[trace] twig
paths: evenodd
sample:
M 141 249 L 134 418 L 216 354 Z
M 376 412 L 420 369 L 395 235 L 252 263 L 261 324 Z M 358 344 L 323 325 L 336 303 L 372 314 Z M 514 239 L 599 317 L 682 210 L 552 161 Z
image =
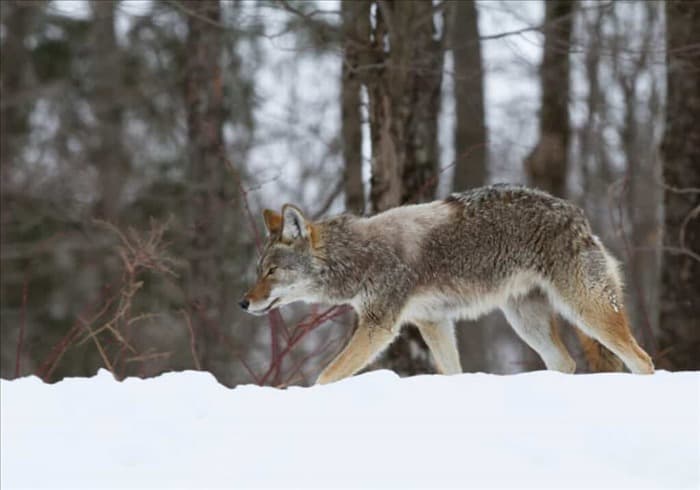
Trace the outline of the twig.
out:
M 319 218 L 324 214 L 325 214 L 336 199 L 342 192 L 345 182 L 345 178 L 339 179 L 326 199 L 317 211 L 312 215 L 312 219 L 315 220 Z
M 79 334 L 81 330 L 79 324 L 74 324 L 64 337 L 52 348 L 49 359 L 48 357 L 37 371 L 37 375 L 45 382 L 49 382 L 50 379 L 58 365 L 60 360 Z
M 231 173 L 236 182 L 237 186 L 239 190 L 246 213 L 254 238 L 258 252 L 262 251 L 262 241 L 250 209 L 246 190 L 243 186 L 240 176 L 230 160 L 224 156 L 224 158 L 227 168 Z
M 181 313 L 185 319 L 189 331 L 190 337 L 190 345 L 191 353 L 195 366 L 197 370 L 202 370 L 201 364 L 197 355 L 196 346 L 196 340 L 194 331 L 189 313 L 183 309 Z
M 295 331 L 286 347 L 281 351 L 268 370 L 261 378 L 260 384 L 265 384 L 279 367 L 284 359 L 295 345 L 299 343 L 308 333 L 331 319 L 341 315 L 347 311 L 347 307 L 338 306 L 334 306 L 327 309 L 321 314 L 314 316 L 303 322 L 301 322 L 296 326 Z
M 188 8 L 183 5 L 182 2 L 175 0 L 166 0 L 166 3 L 174 7 L 184 14 L 207 24 L 213 27 L 224 30 L 230 29 L 224 24 L 199 13 Z
M 109 360 L 99 340 L 96 335 L 90 335 L 105 365 L 109 371 L 113 374 L 115 374 L 114 368 L 112 364 Z M 78 320 L 84 329 L 91 333 L 93 333 L 88 323 L 86 322 L 79 316 Z
M 78 321 L 76 321 L 66 334 L 53 346 L 49 354 L 39 368 L 37 369 L 36 374 L 46 382 L 48 382 L 63 356 L 68 349 L 76 340 L 79 336 L 82 329 Z M 85 315 L 90 311 L 95 309 L 97 305 L 105 299 L 105 292 L 111 289 L 113 285 L 109 284 L 102 288 L 102 292 L 99 299 L 92 303 L 87 305 L 78 316 L 80 317 Z
M 700 205 L 698 205 L 687 214 L 682 223 L 679 233 L 679 244 L 682 249 L 688 250 L 689 255 L 700 261 L 700 257 L 686 245 L 686 228 L 690 221 L 696 218 L 700 215 Z
M 127 358 L 125 360 L 126 363 L 141 362 L 145 362 L 145 361 L 171 357 L 173 352 L 156 352 L 154 353 L 144 354 Z

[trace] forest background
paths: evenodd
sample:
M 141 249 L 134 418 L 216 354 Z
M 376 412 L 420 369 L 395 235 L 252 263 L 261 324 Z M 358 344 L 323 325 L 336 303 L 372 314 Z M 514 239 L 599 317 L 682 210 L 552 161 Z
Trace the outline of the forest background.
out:
M 103 366 L 120 378 L 187 369 L 210 370 L 222 384 L 308 385 L 348 338 L 355 322 L 348 308 L 298 304 L 258 319 L 241 312 L 236 303 L 253 276 L 262 232 L 260 210 L 294 202 L 311 217 L 349 211 L 364 215 L 494 182 L 522 182 L 572 200 L 585 209 L 597 234 L 624 265 L 628 308 L 636 337 L 661 369 L 700 370 L 700 1 L 416 1 L 382 0 L 330 1 L 12 1 L 0 2 L 0 191 L 0 375 L 6 379 L 35 373 L 49 383 L 70 376 L 89 376 Z M 501 313 L 459 325 L 458 338 L 464 370 L 507 374 L 544 368 L 542 362 L 507 325 Z M 389 367 L 404 375 L 435 371 L 417 331 L 409 328 L 373 367 Z M 560 329 L 582 372 L 588 369 L 584 353 L 570 327 Z

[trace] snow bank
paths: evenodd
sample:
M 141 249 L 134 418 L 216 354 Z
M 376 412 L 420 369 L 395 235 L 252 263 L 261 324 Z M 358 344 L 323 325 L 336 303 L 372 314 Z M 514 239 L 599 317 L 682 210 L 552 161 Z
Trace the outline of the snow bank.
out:
M 218 384 L 211 375 L 199 372 L 174 373 L 147 380 L 129 379 L 119 384 L 105 370 L 92 378 L 74 378 L 49 386 L 34 377 L 1 382 L 1 485 L 3 489 L 26 487 L 63 488 L 349 487 L 630 488 L 699 488 L 700 373 L 658 373 L 649 377 L 622 374 L 570 375 L 542 372 L 511 376 L 471 374 L 450 377 L 426 376 L 402 379 L 387 371 L 374 372 L 327 386 L 281 390 L 244 385 L 230 391 Z

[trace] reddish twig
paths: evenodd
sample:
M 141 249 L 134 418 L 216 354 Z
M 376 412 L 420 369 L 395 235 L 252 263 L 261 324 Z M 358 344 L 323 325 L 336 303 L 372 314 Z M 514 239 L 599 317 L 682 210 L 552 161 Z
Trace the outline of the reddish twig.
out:
M 36 373 L 43 381 L 48 382 L 62 357 L 72 343 L 76 340 L 80 333 L 80 327 L 78 324 L 74 324 L 64 337 L 52 348 L 49 355 L 39 368 Z
M 266 373 L 262 376 L 260 384 L 266 384 L 275 371 L 280 368 L 282 363 L 291 350 L 310 332 L 326 322 L 334 318 L 343 314 L 347 311 L 347 307 L 335 306 L 329 308 L 319 315 L 313 316 L 305 321 L 299 323 L 294 330 L 287 345 L 279 353 L 276 359 L 274 359 Z
M 303 357 L 290 369 L 286 378 L 283 384 L 284 386 L 288 386 L 293 380 L 298 373 L 301 375 L 303 381 L 306 382 L 306 379 L 302 370 L 304 364 L 310 359 L 322 353 L 327 351 L 330 346 L 346 339 L 339 337 L 337 338 L 331 338 Z
M 79 323 L 88 333 L 92 339 L 101 357 L 106 368 L 114 375 L 116 375 L 114 367 L 112 363 L 110 362 L 108 357 L 102 344 L 99 340 L 97 336 L 98 335 L 94 335 L 89 323 L 85 321 L 79 316 L 78 319 Z
M 36 375 L 48 382 L 57 366 L 60 360 L 73 343 L 77 341 L 80 335 L 81 330 L 80 321 L 78 319 L 68 331 L 51 349 L 49 354 L 37 370 Z M 95 310 L 100 303 L 113 301 L 115 295 L 105 302 L 106 292 L 112 290 L 112 285 L 109 284 L 103 287 L 99 298 L 95 301 L 89 304 L 78 314 L 77 319 L 86 316 L 90 312 Z

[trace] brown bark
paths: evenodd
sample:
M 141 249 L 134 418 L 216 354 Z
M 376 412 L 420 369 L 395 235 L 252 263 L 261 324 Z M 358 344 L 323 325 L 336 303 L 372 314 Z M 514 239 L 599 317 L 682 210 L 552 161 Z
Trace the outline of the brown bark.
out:
M 484 103 L 483 68 L 478 29 L 478 13 L 474 0 L 449 2 L 452 10 L 451 40 L 454 63 L 454 84 L 456 123 L 455 138 L 455 165 L 453 181 L 453 189 L 457 192 L 484 185 L 487 179 L 487 138 Z
M 396 2 L 395 7 L 396 17 L 404 20 L 403 27 L 395 29 L 402 32 L 402 38 L 392 42 L 414 43 L 413 53 L 406 53 L 406 65 L 408 72 L 407 88 L 411 107 L 403 107 L 400 112 L 407 117 L 407 148 L 402 180 L 403 188 L 402 203 L 430 201 L 434 199 L 437 187 L 439 154 L 438 137 L 438 118 L 440 110 L 442 76 L 444 60 L 444 47 L 442 39 L 435 39 L 436 31 L 433 20 L 433 8 L 431 2 L 417 2 L 410 7 L 409 2 Z
M 364 80 L 368 90 L 372 141 L 372 183 L 370 195 L 373 211 L 379 212 L 404 203 L 432 199 L 436 186 L 437 162 L 437 119 L 439 108 L 443 60 L 443 40 L 436 40 L 431 2 L 411 1 L 377 1 L 376 20 L 371 38 L 373 50 L 365 62 L 377 67 L 368 70 Z
M 44 6 L 44 2 L 31 2 L 7 1 L 2 4 L 2 23 L 4 34 L 0 48 L 0 56 L 3 68 L 0 72 L 0 97 L 3 101 L 0 105 L 0 176 L 3 183 L 8 181 L 10 168 L 23 145 L 25 138 L 29 131 L 28 118 L 32 103 L 29 97 L 21 95 L 30 91 L 32 85 L 31 54 L 24 43 L 33 25 L 34 19 Z
M 118 1 L 99 1 L 91 4 L 93 14 L 91 38 L 92 39 L 91 56 L 92 77 L 94 85 L 91 95 L 91 103 L 97 122 L 95 133 L 94 145 L 91 151 L 91 158 L 98 171 L 100 197 L 97 206 L 96 214 L 101 218 L 112 222 L 116 221 L 122 192 L 130 171 L 130 163 L 122 142 L 123 116 L 124 108 L 120 99 L 123 95 L 123 80 L 121 52 L 117 44 L 115 30 L 115 17 Z
M 658 292 L 659 279 L 660 213 L 662 190 L 658 184 L 661 179 L 661 170 L 654 139 L 654 126 L 659 119 L 661 107 L 656 83 L 652 85 L 649 103 L 645 105 L 649 112 L 649 117 L 639 117 L 640 96 L 638 90 L 640 78 L 647 74 L 650 54 L 654 47 L 654 29 L 659 7 L 651 2 L 639 6 L 645 9 L 645 29 L 643 43 L 637 55 L 623 54 L 628 61 L 625 66 L 617 65 L 618 77 L 622 90 L 624 105 L 624 115 L 621 137 L 627 163 L 626 181 L 627 185 L 626 205 L 630 227 L 630 232 L 625 244 L 626 272 L 628 300 L 626 304 L 632 327 L 641 343 L 652 356 L 656 355 L 654 332 L 658 331 Z M 625 49 L 625 45 L 618 48 Z
M 185 100 L 187 111 L 187 124 L 189 156 L 188 178 L 191 189 L 189 199 L 191 244 L 189 292 L 197 341 L 198 355 L 204 369 L 212 370 L 213 350 L 219 342 L 216 333 L 220 331 L 223 306 L 221 291 L 223 287 L 222 266 L 225 255 L 224 241 L 228 201 L 224 184 L 226 180 L 226 164 L 223 152 L 222 124 L 223 120 L 223 96 L 221 67 L 222 43 L 221 30 L 212 25 L 220 21 L 220 5 L 218 0 L 186 2 L 188 32 L 186 44 L 188 55 L 186 59 Z
M 432 3 L 417 1 L 380 1 L 376 2 L 376 19 L 370 40 L 373 49 L 364 62 L 365 74 L 362 78 L 368 90 L 372 151 L 372 172 L 370 198 L 373 212 L 380 212 L 403 203 L 429 200 L 434 197 L 437 180 L 437 119 L 439 108 L 443 53 L 442 40 L 436 40 Z M 386 352 L 378 366 L 392 369 L 403 376 L 432 371 L 427 349 L 415 328 L 408 328 Z
M 700 258 L 700 140 L 700 72 L 698 68 L 698 47 L 700 43 L 700 2 L 669 0 L 666 4 L 667 34 L 667 97 L 665 133 L 662 144 L 663 176 L 665 184 L 664 250 L 661 285 L 660 346 L 660 366 L 673 369 L 700 369 Z
M 384 52 L 388 34 L 385 16 L 390 7 L 385 3 L 374 1 L 375 20 L 370 39 L 372 50 L 366 60 L 368 66 L 374 66 L 378 68 L 368 68 L 365 77 L 365 83 L 369 99 L 369 110 L 371 141 L 371 180 L 370 197 L 372 212 L 376 213 L 399 205 L 402 191 L 403 155 L 405 142 L 404 129 L 399 123 L 399 115 L 395 113 L 396 101 L 392 100 L 392 96 L 404 91 L 403 77 L 394 73 L 400 65 L 399 52 L 393 53 Z M 396 89 L 393 94 L 389 87 Z M 391 60 L 392 55 L 395 59 Z
M 17 167 L 16 158 L 24 144 L 29 127 L 28 118 L 31 108 L 31 103 L 20 103 L 16 102 L 22 92 L 30 89 L 31 77 L 31 56 L 25 45 L 25 39 L 29 34 L 33 18 L 39 9 L 16 1 L 8 1 L 2 5 L 2 27 L 5 35 L 0 44 L 0 58 L 3 68 L 0 73 L 0 243 L 6 244 L 7 225 L 13 218 L 11 199 L 11 173 Z M 6 292 L 3 286 L 2 293 Z
M 485 118 L 482 57 L 478 26 L 478 12 L 474 0 L 450 1 L 448 6 L 450 10 L 449 36 L 454 64 L 454 88 L 456 121 L 454 145 L 455 151 L 455 163 L 452 190 L 458 192 L 484 185 L 487 179 L 487 138 Z M 464 372 L 491 371 L 488 361 L 488 354 L 498 327 L 507 328 L 502 317 L 493 315 L 474 321 L 459 321 L 457 335 Z
M 525 170 L 530 185 L 547 191 L 559 197 L 564 197 L 566 193 L 566 181 L 568 169 L 567 154 L 570 131 L 568 108 L 569 90 L 569 50 L 572 27 L 572 14 L 576 2 L 569 0 L 551 0 L 545 3 L 544 52 L 540 71 L 541 91 L 540 134 L 538 143 L 525 161 Z
M 346 210 L 358 214 L 363 214 L 365 208 L 362 175 L 362 126 L 361 103 L 361 74 L 359 70 L 361 56 L 365 56 L 369 47 L 370 28 L 370 10 L 371 2 L 366 0 L 341 3 L 343 30 L 344 56 L 342 71 L 341 94 L 342 141 L 344 165 Z

